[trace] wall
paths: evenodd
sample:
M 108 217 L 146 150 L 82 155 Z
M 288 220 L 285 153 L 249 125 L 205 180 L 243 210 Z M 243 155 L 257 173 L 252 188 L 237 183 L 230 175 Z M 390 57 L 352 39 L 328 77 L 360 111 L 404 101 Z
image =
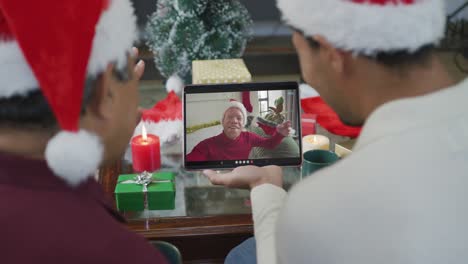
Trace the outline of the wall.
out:
M 241 92 L 228 92 L 226 93 L 215 93 L 195 94 L 187 95 L 187 105 L 189 105 L 190 109 L 187 113 L 187 125 L 188 127 L 216 121 L 221 121 L 222 116 L 222 112 L 225 108 L 226 104 L 230 99 L 234 99 L 240 102 L 242 102 Z M 258 99 L 258 92 L 251 92 L 250 97 L 251 103 L 253 108 L 252 113 L 247 114 L 257 116 L 259 112 Z
M 446 4 L 447 12 L 450 14 L 456 10 L 460 7 L 465 3 L 468 2 L 465 0 L 445 0 Z M 456 18 L 463 19 L 468 19 L 468 7 L 467 7 L 456 16 Z
M 254 21 L 280 21 L 280 13 L 276 6 L 276 0 L 239 0 L 247 9 L 251 15 Z
M 254 21 L 280 21 L 280 15 L 278 10 L 276 7 L 275 0 L 239 0 L 248 10 L 252 17 Z M 157 4 L 157 0 L 131 0 L 136 10 L 138 20 L 138 24 L 141 26 L 145 25 L 148 16 L 152 14 L 156 9 Z
M 258 116 L 259 112 L 258 92 L 251 92 L 250 94 L 250 98 L 253 109 L 251 114 L 249 115 Z
M 241 92 L 227 92 L 225 93 L 215 93 L 193 94 L 187 95 L 186 98 L 187 112 L 186 110 L 187 120 L 187 125 L 188 127 L 216 121 L 221 121 L 222 117 L 222 114 L 225 109 L 226 104 L 230 99 L 234 99 L 241 102 Z

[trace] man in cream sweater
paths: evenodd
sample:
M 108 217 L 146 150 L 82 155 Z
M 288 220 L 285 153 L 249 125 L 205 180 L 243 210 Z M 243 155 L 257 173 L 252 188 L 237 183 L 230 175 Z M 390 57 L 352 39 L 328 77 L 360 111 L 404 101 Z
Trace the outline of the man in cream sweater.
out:
M 286 22 L 294 28 L 293 41 L 298 53 L 304 78 L 338 114 L 346 124 L 365 125 L 352 154 L 345 159 L 306 178 L 287 193 L 282 188 L 282 173 L 279 167 L 240 167 L 227 174 L 217 174 L 212 171 L 204 171 L 213 183 L 233 187 L 251 188 L 257 256 L 257 263 L 310 263 L 317 264 L 340 263 L 352 264 L 437 263 L 468 263 L 468 106 L 468 81 L 454 83 L 434 53 L 433 48 L 444 35 L 445 21 L 443 0 L 278 0 L 278 5 Z

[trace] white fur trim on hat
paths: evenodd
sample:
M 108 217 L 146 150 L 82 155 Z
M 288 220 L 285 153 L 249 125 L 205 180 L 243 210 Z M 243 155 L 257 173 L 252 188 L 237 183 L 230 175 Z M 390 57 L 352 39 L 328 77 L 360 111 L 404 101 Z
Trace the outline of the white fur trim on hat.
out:
M 136 18 L 134 14 L 134 10 L 129 0 L 111 0 L 108 9 L 103 12 L 96 26 L 96 33 L 93 40 L 93 44 L 88 64 L 87 75 L 94 76 L 104 71 L 109 62 L 115 62 L 120 70 L 127 64 L 127 55 L 137 37 Z M 12 40 L 0 40 L 0 98 L 8 98 L 15 95 L 26 95 L 28 91 L 39 90 L 39 84 L 16 41 Z
M 182 91 L 184 87 L 184 83 L 182 79 L 176 74 L 174 74 L 167 80 L 166 84 L 166 88 L 167 92 L 173 91 L 177 94 L 181 94 Z
M 307 98 L 320 96 L 318 92 L 316 90 L 306 83 L 303 83 L 299 85 L 300 97 L 302 99 Z
M 17 42 L 13 40 L 4 42 L 0 42 L 0 97 L 8 98 L 14 95 L 25 95 L 30 91 L 39 89 L 38 83 Z
M 45 155 L 49 168 L 59 177 L 66 181 L 69 185 L 74 186 L 78 185 L 89 177 L 93 175 L 98 168 L 103 158 L 104 149 L 98 136 L 85 130 L 81 130 L 77 132 L 72 132 L 62 131 L 55 135 L 48 143 L 46 148 Z
M 88 75 L 95 75 L 102 72 L 106 69 L 109 62 L 116 62 L 118 68 L 121 69 L 126 65 L 128 60 L 127 57 L 134 42 L 137 38 L 136 18 L 134 14 L 134 10 L 130 1 L 128 0 L 111 0 L 109 8 L 103 12 L 96 27 L 96 33 L 93 41 L 93 45 L 90 58 L 88 65 Z
M 246 125 L 248 114 L 247 116 L 247 111 L 244 105 L 241 103 L 237 101 L 229 101 L 226 105 L 226 106 L 223 112 L 222 113 L 221 124 L 222 124 L 224 119 L 225 113 L 228 109 L 233 108 L 237 108 L 242 112 L 243 118 L 242 126 L 244 127 Z
M 277 4 L 282 13 L 283 19 L 289 24 L 301 30 L 308 36 L 322 35 L 337 48 L 355 52 L 366 55 L 373 55 L 379 51 L 406 50 L 412 52 L 425 45 L 438 43 L 444 34 L 446 20 L 443 0 L 417 0 L 412 4 L 391 4 L 382 5 L 365 3 L 356 3 L 349 0 L 277 0 Z

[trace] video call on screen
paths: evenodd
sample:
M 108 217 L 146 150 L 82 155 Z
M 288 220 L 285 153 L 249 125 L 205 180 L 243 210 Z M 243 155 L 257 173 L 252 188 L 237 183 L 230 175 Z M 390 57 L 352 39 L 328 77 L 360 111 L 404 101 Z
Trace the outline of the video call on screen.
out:
M 257 89 L 245 89 L 238 91 L 229 90 L 225 91 L 205 91 L 201 93 L 193 88 L 194 92 L 186 92 L 184 96 L 184 144 L 185 166 L 190 169 L 217 168 L 230 168 L 247 165 L 278 165 L 282 166 L 293 165 L 299 165 L 301 161 L 299 102 L 297 84 L 293 83 L 291 89 L 280 87 L 272 87 Z M 278 127 L 286 127 L 286 122 L 290 124 L 290 129 L 282 129 Z M 239 104 L 244 108 L 245 112 L 243 112 Z

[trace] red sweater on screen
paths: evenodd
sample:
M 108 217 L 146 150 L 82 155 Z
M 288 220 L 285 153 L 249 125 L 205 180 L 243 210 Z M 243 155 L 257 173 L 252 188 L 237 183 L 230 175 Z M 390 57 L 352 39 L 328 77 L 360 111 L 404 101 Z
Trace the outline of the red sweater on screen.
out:
M 235 140 L 229 139 L 223 132 L 218 135 L 204 140 L 197 144 L 193 149 L 190 154 L 187 155 L 187 161 L 201 161 L 224 160 L 232 160 L 247 159 L 252 148 L 255 147 L 261 147 L 271 149 L 277 146 L 282 140 L 285 137 L 279 133 L 274 133 L 272 137 L 265 138 L 251 132 L 242 132 Z

